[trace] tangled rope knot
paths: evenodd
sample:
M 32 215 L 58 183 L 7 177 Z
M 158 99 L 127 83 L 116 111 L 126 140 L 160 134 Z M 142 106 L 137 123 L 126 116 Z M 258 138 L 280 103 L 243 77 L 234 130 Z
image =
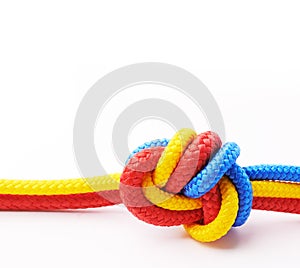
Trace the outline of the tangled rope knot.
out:
M 161 226 L 171 226 L 183 224 L 186 230 L 194 239 L 204 242 L 214 241 L 225 235 L 233 226 L 240 226 L 245 223 L 250 214 L 252 206 L 252 187 L 248 176 L 244 170 L 235 163 L 240 151 L 238 145 L 234 143 L 226 143 L 221 148 L 221 141 L 218 135 L 210 131 L 197 135 L 192 129 L 180 129 L 171 140 L 156 140 L 142 145 L 131 154 L 121 176 L 120 183 L 120 197 L 130 212 L 138 218 L 148 223 Z
M 281 165 L 261 165 L 241 167 L 236 164 L 236 160 L 240 152 L 239 147 L 234 143 L 227 143 L 222 146 L 221 141 L 218 135 L 209 131 L 198 135 L 191 129 L 182 129 L 176 133 L 171 140 L 163 139 L 146 143 L 139 147 L 129 156 L 122 174 L 118 173 L 96 177 L 61 180 L 20 180 L 0 179 L 0 210 L 27 211 L 47 211 L 71 209 L 78 209 L 109 206 L 124 203 L 128 210 L 138 218 L 148 223 L 161 226 L 168 226 L 183 225 L 188 233 L 196 240 L 206 242 L 217 240 L 223 236 L 234 226 L 240 226 L 245 223 L 252 209 L 286 212 L 300 214 L 300 167 Z

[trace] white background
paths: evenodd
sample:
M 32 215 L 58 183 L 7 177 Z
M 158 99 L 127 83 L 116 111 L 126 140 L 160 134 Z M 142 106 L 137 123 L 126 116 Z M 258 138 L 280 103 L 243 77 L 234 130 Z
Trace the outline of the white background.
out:
M 80 172 L 74 159 L 72 140 L 74 119 L 80 101 L 91 86 L 105 74 L 119 67 L 137 62 L 154 61 L 175 64 L 193 73 L 203 81 L 217 100 L 225 120 L 227 140 L 236 141 L 242 149 L 239 164 L 246 165 L 265 163 L 300 164 L 299 148 L 300 52 L 300 6 L 298 1 L 154 1 L 60 1 L 45 2 L 37 1 L 1 1 L 0 6 L 0 173 L 2 178 L 48 179 L 78 177 Z M 151 226 L 137 220 L 121 206 L 113 208 L 97 209 L 65 213 L 26 213 L 0 212 L 0 237 L 1 267 L 103 267 L 107 266 L 144 267 L 196 267 L 229 267 L 280 266 L 284 265 L 298 267 L 300 230 L 299 225 L 299 216 L 265 212 L 253 212 L 246 225 L 229 233 L 223 240 L 210 244 L 201 244 L 190 239 L 181 227 L 171 228 L 160 228 Z M 155 121 L 157 128 L 149 128 L 150 123 L 143 122 L 141 126 L 137 126 L 129 138 L 131 149 L 150 138 L 169 137 L 173 132 L 169 127 Z M 119 168 L 119 163 L 101 147 L 96 150 L 110 162 L 108 169 Z M 96 145 L 110 135 L 109 130 L 96 128 Z M 110 111 L 119 112 L 116 107 Z M 196 129 L 200 132 L 207 129 Z

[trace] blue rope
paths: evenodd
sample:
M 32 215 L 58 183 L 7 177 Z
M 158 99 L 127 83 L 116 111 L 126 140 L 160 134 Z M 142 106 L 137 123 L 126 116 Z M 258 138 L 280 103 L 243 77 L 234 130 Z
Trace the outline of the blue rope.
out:
M 300 182 L 300 167 L 283 165 L 254 165 L 256 166 L 252 166 L 244 167 L 244 169 L 247 174 L 251 179 L 252 180 L 272 180 L 277 181 L 296 182 Z

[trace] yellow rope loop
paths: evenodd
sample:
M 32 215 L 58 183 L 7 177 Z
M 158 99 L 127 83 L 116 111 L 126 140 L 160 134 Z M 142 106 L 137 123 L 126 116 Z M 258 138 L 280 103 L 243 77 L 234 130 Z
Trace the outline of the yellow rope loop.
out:
M 155 184 L 161 187 L 165 186 L 168 179 L 174 170 L 181 156 L 186 148 L 193 140 L 197 135 L 195 131 L 191 129 L 181 129 L 175 134 L 166 147 L 164 151 L 159 160 L 155 170 L 153 174 L 153 180 Z
M 209 242 L 214 241 L 224 236 L 230 230 L 236 219 L 237 214 L 239 206 L 238 205 L 238 194 L 235 187 L 229 179 L 225 175 L 219 183 L 220 185 L 220 190 L 222 197 L 221 208 L 218 215 L 215 220 L 210 223 L 206 225 L 202 225 L 194 223 L 192 224 L 184 225 L 185 230 L 188 232 L 191 237 L 198 241 L 203 242 Z
M 201 208 L 202 206 L 201 198 L 193 199 L 178 194 L 176 195 L 166 192 L 162 190 L 153 183 L 151 174 L 149 172 L 145 177 L 142 185 L 144 194 L 149 201 L 155 205 L 165 209 L 182 211 L 183 210 L 192 210 Z

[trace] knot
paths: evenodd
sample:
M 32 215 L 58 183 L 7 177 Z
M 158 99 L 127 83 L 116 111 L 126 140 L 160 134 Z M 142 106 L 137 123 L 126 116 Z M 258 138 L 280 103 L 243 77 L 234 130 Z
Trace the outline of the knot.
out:
M 221 147 L 222 143 L 218 135 L 210 131 L 198 135 L 191 129 L 182 129 L 176 133 L 171 140 L 164 139 L 148 142 L 138 147 L 129 157 L 120 179 L 120 195 L 123 202 L 130 212 L 138 218 L 148 223 L 161 226 L 173 226 L 183 224 L 187 232 L 196 240 L 206 242 L 217 240 L 223 236 L 234 226 L 240 226 L 245 223 L 250 213 L 252 205 L 252 187 L 248 176 L 244 170 L 235 163 L 240 151 L 238 145 L 234 143 L 226 143 Z

